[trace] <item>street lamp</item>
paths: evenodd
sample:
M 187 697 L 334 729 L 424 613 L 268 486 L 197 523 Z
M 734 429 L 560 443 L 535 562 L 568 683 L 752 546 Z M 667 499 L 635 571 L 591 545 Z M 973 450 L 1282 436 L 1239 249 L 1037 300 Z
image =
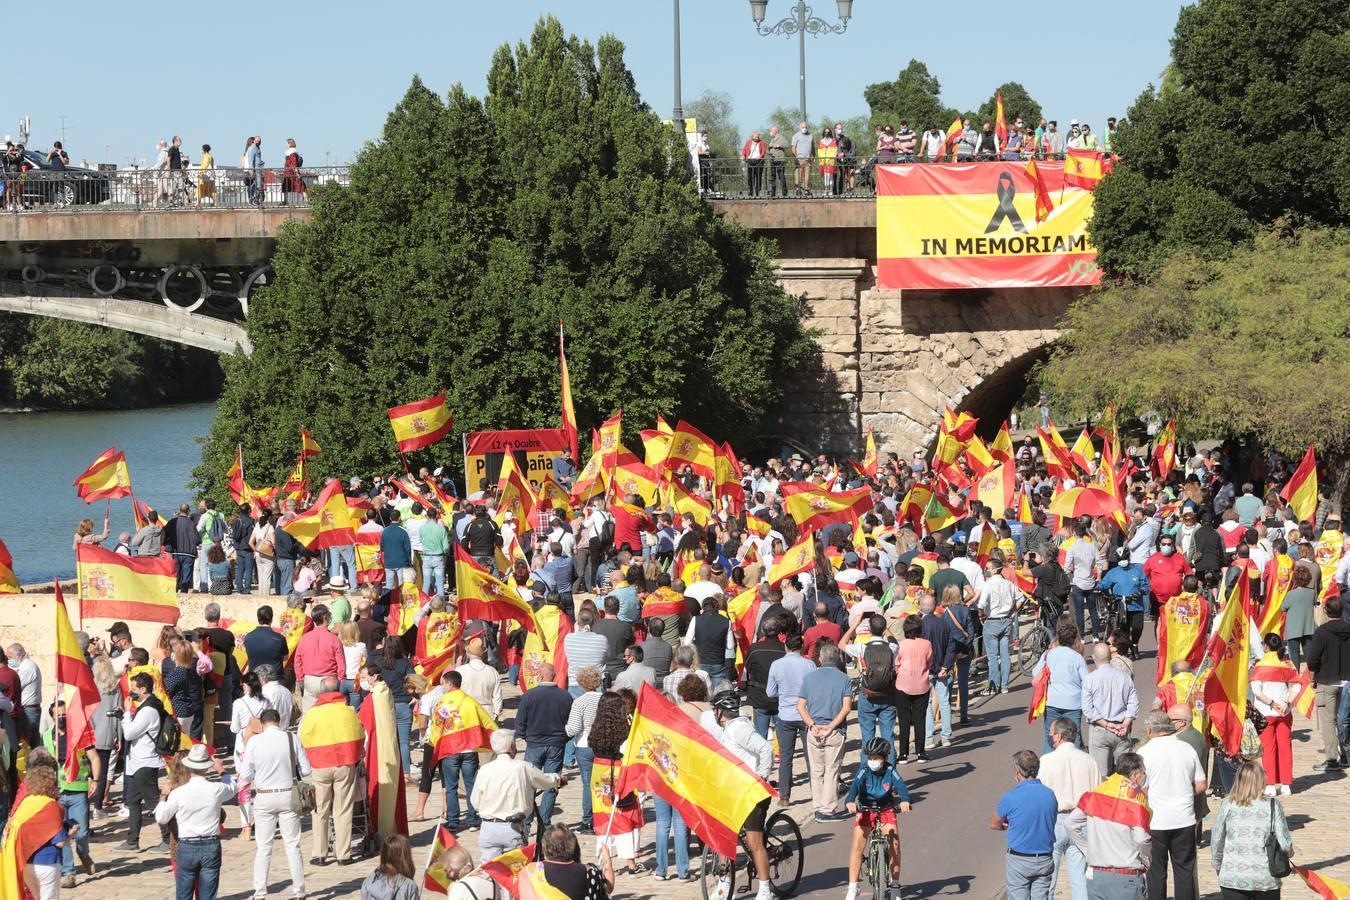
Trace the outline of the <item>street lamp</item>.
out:
M 772 25 L 764 25 L 769 0 L 750 0 L 753 21 L 758 32 L 764 36 L 777 35 L 782 36 L 799 35 L 799 47 L 800 115 L 802 121 L 808 121 L 806 109 L 806 70 L 805 37 L 808 33 L 814 36 L 830 33 L 841 34 L 845 32 L 852 12 L 852 0 L 836 0 L 837 10 L 840 22 L 833 24 L 814 16 L 811 8 L 802 0 L 798 0 L 793 9 L 793 15 L 783 19 Z

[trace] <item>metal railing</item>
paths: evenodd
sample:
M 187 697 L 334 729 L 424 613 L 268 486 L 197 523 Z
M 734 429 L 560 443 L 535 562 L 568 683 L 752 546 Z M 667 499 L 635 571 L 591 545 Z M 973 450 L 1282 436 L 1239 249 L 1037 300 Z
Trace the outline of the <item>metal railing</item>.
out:
M 233 209 L 309 205 L 309 189 L 322 184 L 348 184 L 347 166 L 246 169 L 237 167 L 189 168 L 178 170 L 138 169 L 116 170 L 67 169 L 59 170 L 33 168 L 23 173 L 0 172 L 4 189 L 0 197 L 0 212 L 103 209 Z

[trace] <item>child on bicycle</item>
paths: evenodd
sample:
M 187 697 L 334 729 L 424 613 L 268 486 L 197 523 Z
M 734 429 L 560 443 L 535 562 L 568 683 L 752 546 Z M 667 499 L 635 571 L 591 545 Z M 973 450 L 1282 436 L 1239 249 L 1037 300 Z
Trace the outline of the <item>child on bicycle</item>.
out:
M 910 809 L 910 795 L 903 779 L 889 762 L 891 743 L 884 737 L 876 737 L 868 741 L 865 749 L 866 763 L 857 770 L 845 799 L 847 811 L 856 816 L 849 861 L 849 883 L 845 900 L 857 900 L 862 859 L 870 830 L 878 825 L 886 836 L 889 874 L 889 888 L 893 896 L 898 896 L 901 858 L 895 807 L 906 814 Z

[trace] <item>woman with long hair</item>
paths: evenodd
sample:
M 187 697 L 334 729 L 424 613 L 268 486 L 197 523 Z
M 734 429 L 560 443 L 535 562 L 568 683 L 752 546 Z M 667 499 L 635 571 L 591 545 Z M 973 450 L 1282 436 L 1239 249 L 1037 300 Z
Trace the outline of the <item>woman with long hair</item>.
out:
M 416 872 L 408 837 L 398 834 L 393 834 L 386 838 L 381 848 L 379 866 L 362 883 L 360 897 L 364 900 L 419 900 L 420 891 L 414 879 Z
M 174 713 L 184 734 L 188 735 L 195 741 L 203 740 L 204 688 L 201 676 L 197 673 L 197 656 L 190 643 L 180 637 L 175 637 L 169 645 L 169 655 L 161 664 L 164 688 L 173 705 Z
M 401 755 L 405 774 L 411 771 L 410 738 L 412 719 L 412 698 L 408 691 L 406 681 L 414 672 L 400 639 L 390 634 L 384 640 L 380 659 L 381 679 L 388 686 L 394 707 Z
M 260 713 L 271 706 L 268 700 L 263 696 L 261 682 L 257 673 L 250 671 L 241 676 L 240 681 L 243 691 L 242 697 L 234 701 L 232 709 L 231 730 L 235 735 L 234 751 L 236 772 L 242 762 L 249 739 L 261 729 Z M 249 781 L 239 780 L 237 784 L 242 833 L 245 840 L 251 838 L 253 821 L 252 808 L 253 793 Z
M 272 513 L 264 510 L 259 516 L 249 538 L 249 545 L 254 551 L 259 589 L 264 596 L 272 596 L 277 593 L 273 582 L 276 567 L 275 548 L 275 530 Z
M 109 517 L 105 515 L 102 534 L 94 534 L 94 524 L 92 518 L 84 518 L 78 523 L 71 549 L 77 549 L 81 545 L 99 545 L 109 537 Z
M 94 794 L 91 800 L 91 818 L 99 818 L 106 804 L 108 781 L 112 755 L 118 744 L 120 720 L 113 715 L 121 709 L 122 699 L 118 676 L 114 671 L 111 660 L 101 652 L 94 656 L 91 668 L 94 680 L 100 694 L 100 701 L 94 720 L 95 749 L 102 763 Z
M 1280 847 L 1291 859 L 1294 853 L 1291 834 L 1280 801 L 1268 795 L 1263 766 L 1252 759 L 1239 765 L 1232 787 L 1221 805 L 1211 830 L 1211 855 L 1224 900 L 1276 900 L 1280 895 L 1280 880 L 1270 873 L 1266 844 L 1272 835 Z
M 64 826 L 25 859 L 19 861 L 23 868 L 24 881 L 31 896 L 44 899 L 59 897 L 61 884 L 60 872 L 63 849 L 70 838 Z M 59 794 L 55 762 L 49 755 L 40 758 L 45 764 L 37 764 L 33 751 L 24 780 L 27 796 L 11 813 L 14 818 L 28 818 L 35 811 L 58 802 Z
M 630 793 L 622 797 L 615 797 L 613 789 L 618 777 L 625 744 L 630 730 L 629 710 L 623 698 L 616 692 L 608 691 L 600 696 L 588 737 L 588 744 L 594 755 L 594 767 L 590 788 L 593 792 L 594 827 L 597 834 L 609 834 L 608 838 L 600 838 L 599 843 L 607 848 L 611 855 L 625 862 L 627 873 L 636 874 L 645 870 L 636 862 L 642 819 L 642 814 L 636 794 Z

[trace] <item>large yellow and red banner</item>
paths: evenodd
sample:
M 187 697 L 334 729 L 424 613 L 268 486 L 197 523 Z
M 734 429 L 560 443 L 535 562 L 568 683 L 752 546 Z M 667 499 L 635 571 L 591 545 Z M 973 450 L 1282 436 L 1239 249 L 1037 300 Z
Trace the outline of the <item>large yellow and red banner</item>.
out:
M 499 480 L 504 454 L 513 453 L 516 463 L 533 489 L 538 490 L 545 477 L 552 474 L 552 463 L 555 458 L 568 452 L 570 439 L 565 429 L 529 429 L 521 430 L 474 432 L 465 435 L 465 458 L 467 489 L 470 494 L 478 491 L 480 483 L 485 477 L 491 486 Z
M 1036 222 L 1036 189 L 1022 162 L 993 162 L 917 165 L 885 165 L 877 167 L 877 242 L 879 287 L 890 289 L 952 289 L 1096 285 L 1100 280 L 1095 251 L 1088 241 L 1086 226 L 1092 212 L 1092 191 L 1065 183 L 1063 162 L 1044 161 L 1037 166 L 1055 207 L 1044 221 Z

